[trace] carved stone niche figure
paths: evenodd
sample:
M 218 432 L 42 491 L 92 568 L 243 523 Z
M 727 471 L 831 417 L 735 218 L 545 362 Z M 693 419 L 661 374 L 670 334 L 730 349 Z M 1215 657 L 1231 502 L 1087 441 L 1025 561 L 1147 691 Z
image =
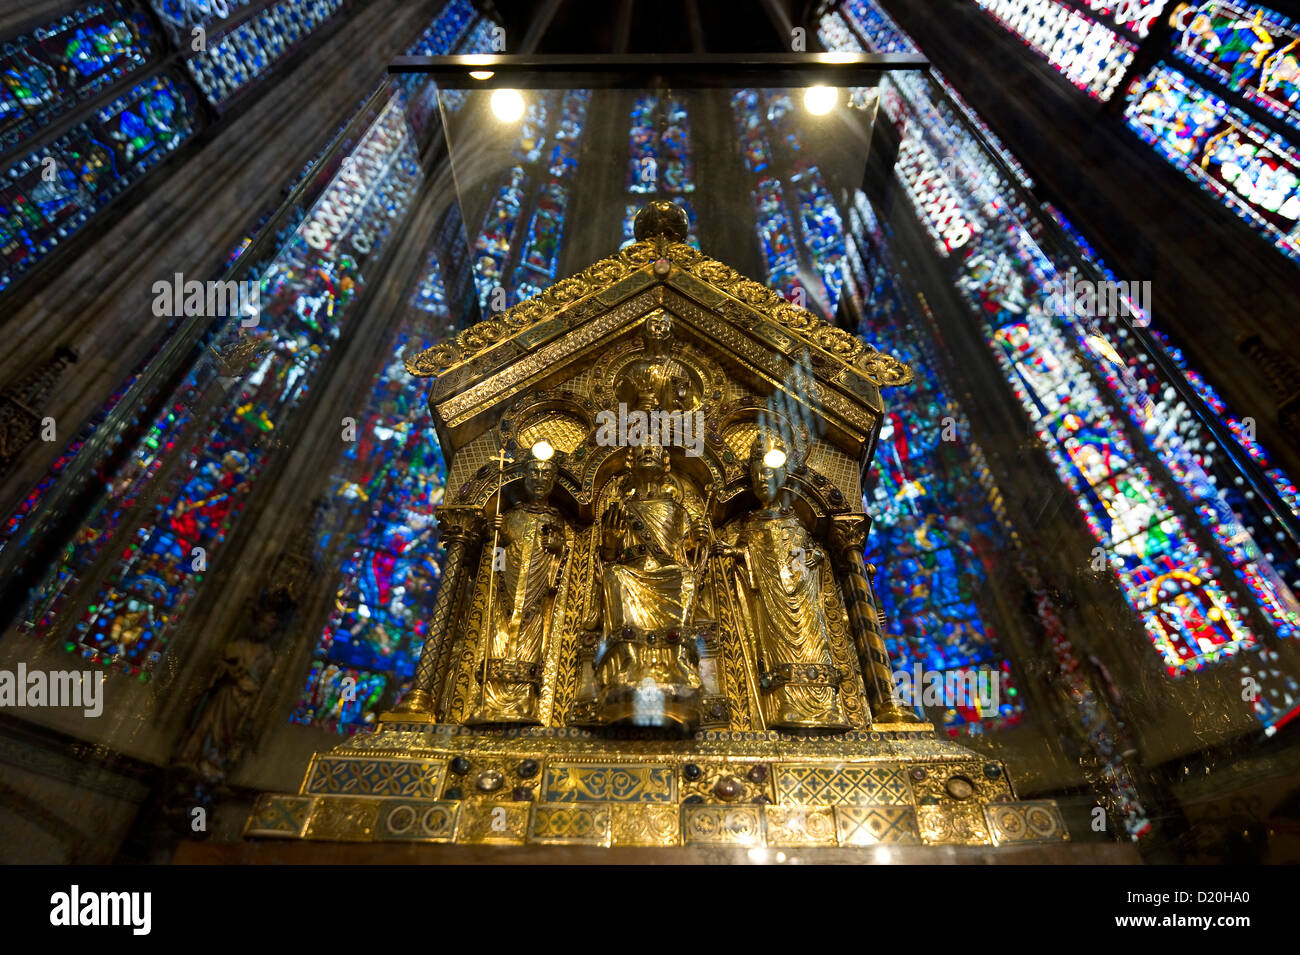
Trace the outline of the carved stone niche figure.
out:
M 228 641 L 207 687 L 192 709 L 188 731 L 174 762 L 209 787 L 223 784 L 229 770 L 240 758 L 247 740 L 246 722 L 250 709 L 274 663 L 273 641 L 283 627 L 292 608 L 281 602 L 264 598 L 251 603 L 248 626 L 244 634 Z
M 708 531 L 700 522 L 692 520 L 670 469 L 669 451 L 656 443 L 628 447 L 626 478 L 617 498 L 603 512 L 600 525 L 600 577 L 586 626 L 603 634 L 595 659 L 596 717 L 602 723 L 628 722 L 635 725 L 692 727 L 699 722 L 702 692 L 694 628 L 697 599 Z
M 840 694 L 841 683 L 849 676 L 834 665 L 829 631 L 822 595 L 822 569 L 828 557 L 786 500 L 787 459 L 784 444 L 777 438 L 760 435 L 751 446 L 749 472 L 759 507 L 729 523 L 714 551 L 735 559 L 743 617 L 756 642 L 761 702 L 768 727 L 800 729 L 849 729 Z
M 491 604 L 485 615 L 485 655 L 476 665 L 476 678 L 479 683 L 478 704 L 468 723 L 538 723 L 538 693 L 542 678 L 544 656 L 551 636 L 560 575 L 566 548 L 571 547 L 575 535 L 569 522 L 548 500 L 554 488 L 557 471 L 556 461 L 530 457 L 524 466 L 525 501 L 494 518 L 497 546 L 477 584 L 486 597 L 491 592 Z

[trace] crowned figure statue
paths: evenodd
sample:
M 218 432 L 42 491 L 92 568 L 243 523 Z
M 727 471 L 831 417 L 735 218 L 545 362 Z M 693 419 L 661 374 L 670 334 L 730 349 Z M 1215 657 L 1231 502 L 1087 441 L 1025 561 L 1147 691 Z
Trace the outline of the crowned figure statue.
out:
M 479 705 L 468 721 L 472 723 L 537 723 L 538 688 L 542 679 L 542 663 L 551 632 L 560 571 L 566 547 L 572 545 L 573 530 L 559 510 L 547 502 L 556 482 L 557 466 L 553 458 L 543 460 L 533 456 L 524 464 L 525 501 L 493 519 L 497 545 L 486 570 L 496 578 L 490 588 L 491 602 L 485 614 L 485 652 L 478 669 Z
M 695 614 L 700 577 L 707 554 L 707 529 L 700 520 L 693 520 L 683 502 L 682 491 L 671 474 L 669 451 L 657 442 L 628 447 L 625 477 L 616 497 L 605 510 L 600 521 L 600 578 L 589 626 L 603 632 L 603 646 L 596 659 L 597 711 L 601 722 L 630 722 L 640 725 L 693 726 L 698 720 L 702 685 L 697 671 L 696 649 L 690 630 Z
M 760 507 L 730 522 L 713 548 L 715 553 L 735 559 L 742 610 L 756 639 L 763 713 L 768 727 L 795 729 L 845 729 L 850 727 L 840 697 L 840 686 L 847 676 L 834 664 L 823 596 L 823 571 L 829 558 L 785 497 L 789 461 L 784 443 L 778 438 L 760 433 L 751 446 L 748 471 Z

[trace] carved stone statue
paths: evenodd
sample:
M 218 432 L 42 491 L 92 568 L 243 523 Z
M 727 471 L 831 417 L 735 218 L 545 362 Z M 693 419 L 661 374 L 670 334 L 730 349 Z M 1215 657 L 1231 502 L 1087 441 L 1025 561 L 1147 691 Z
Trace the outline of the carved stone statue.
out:
M 840 683 L 848 676 L 835 666 L 822 596 L 822 571 L 828 557 L 791 506 L 783 501 L 787 472 L 785 448 L 780 442 L 759 436 L 751 447 L 749 466 L 752 487 L 761 507 L 731 522 L 714 552 L 737 559 L 742 610 L 757 642 L 762 707 L 767 725 L 776 728 L 849 728 L 840 696 Z
M 698 720 L 702 687 L 695 660 L 696 650 L 690 628 L 694 619 L 707 528 L 692 520 L 682 500 L 682 493 L 671 475 L 668 450 L 654 443 L 628 448 L 626 480 L 617 497 L 603 513 L 600 528 L 601 577 L 597 603 L 601 617 L 588 623 L 604 632 L 604 649 L 596 658 L 597 711 L 602 722 L 630 721 L 639 725 L 694 725 Z
M 473 723 L 535 723 L 545 650 L 548 644 L 564 551 L 573 541 L 572 528 L 560 511 L 546 502 L 554 488 L 557 467 L 554 461 L 533 458 L 524 465 L 524 487 L 528 500 L 496 517 L 497 549 L 488 563 L 488 573 L 495 575 L 486 620 L 486 661 L 478 667 L 479 705 L 469 720 Z
M 260 600 L 252 608 L 247 631 L 226 644 L 206 689 L 194 706 L 187 734 L 176 758 L 176 763 L 193 773 L 207 785 L 217 785 L 225 781 L 228 771 L 239 759 L 246 741 L 245 726 L 250 710 L 274 661 L 273 639 L 284 624 L 284 610 Z

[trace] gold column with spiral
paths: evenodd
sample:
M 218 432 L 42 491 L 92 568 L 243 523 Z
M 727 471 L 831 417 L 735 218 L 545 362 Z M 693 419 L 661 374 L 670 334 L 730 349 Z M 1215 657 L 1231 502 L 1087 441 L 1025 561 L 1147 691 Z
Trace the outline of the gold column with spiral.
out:
M 439 533 L 445 552 L 442 578 L 429 621 L 429 635 L 422 649 L 412 687 L 403 702 L 389 714 L 381 715 L 381 721 L 390 716 L 408 719 L 412 716 L 434 717 L 437 692 L 446 679 L 454 641 L 450 626 L 459 593 L 462 589 L 470 551 L 482 532 L 482 516 L 477 508 L 444 506 L 437 509 Z
M 895 698 L 889 659 L 883 633 L 883 623 L 867 573 L 874 573 L 874 566 L 865 564 L 864 552 L 869 520 L 864 514 L 832 518 L 830 536 L 840 576 L 842 592 L 861 666 L 874 724 L 885 723 L 917 723 L 921 721 Z

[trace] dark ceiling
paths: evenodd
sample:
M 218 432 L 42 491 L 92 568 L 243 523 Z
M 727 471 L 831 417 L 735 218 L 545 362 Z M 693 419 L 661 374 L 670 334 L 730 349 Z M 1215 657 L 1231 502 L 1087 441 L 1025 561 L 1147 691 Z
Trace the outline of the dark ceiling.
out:
M 509 53 L 571 54 L 586 53 L 699 53 L 790 52 L 790 28 L 808 22 L 816 0 L 479 0 L 478 5 L 505 25 Z

